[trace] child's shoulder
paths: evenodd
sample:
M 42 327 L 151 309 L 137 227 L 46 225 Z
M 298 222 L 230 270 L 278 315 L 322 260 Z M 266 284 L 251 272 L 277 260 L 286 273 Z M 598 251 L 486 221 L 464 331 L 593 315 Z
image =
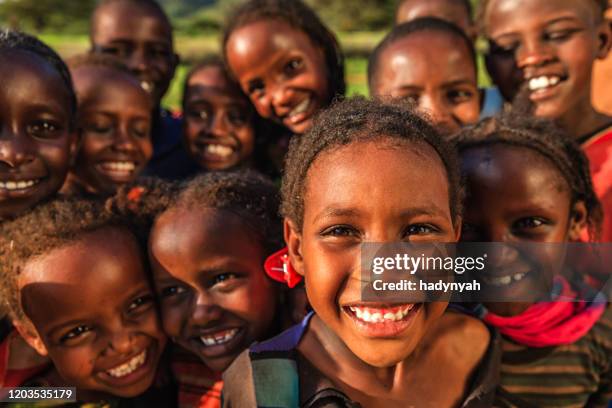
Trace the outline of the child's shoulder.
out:
M 477 365 L 486 353 L 490 346 L 492 335 L 488 327 L 480 320 L 465 314 L 453 311 L 446 311 L 426 336 L 426 340 L 438 350 L 458 362 L 464 364 L 472 364 Z M 469 344 L 469 348 L 464 346 Z

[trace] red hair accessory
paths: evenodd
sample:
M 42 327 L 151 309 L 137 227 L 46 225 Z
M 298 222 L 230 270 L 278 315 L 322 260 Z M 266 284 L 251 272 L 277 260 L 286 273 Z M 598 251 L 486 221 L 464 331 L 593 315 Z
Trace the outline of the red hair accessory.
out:
M 128 192 L 127 197 L 128 201 L 137 203 L 138 202 L 139 202 L 142 196 L 142 194 L 147 190 L 143 187 L 139 186 L 135 186 Z
M 295 287 L 303 279 L 293 268 L 289 259 L 288 249 L 285 248 L 269 256 L 264 263 L 264 269 L 269 277 L 276 281 L 284 283 L 290 288 Z

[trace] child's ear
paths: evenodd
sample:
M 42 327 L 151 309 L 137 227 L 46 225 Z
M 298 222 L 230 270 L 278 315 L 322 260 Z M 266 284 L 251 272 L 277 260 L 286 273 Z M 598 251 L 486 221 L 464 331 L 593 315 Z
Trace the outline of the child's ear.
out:
M 588 212 L 585 203 L 582 201 L 577 201 L 573 206 L 571 210 L 569 225 L 568 240 L 572 242 L 579 241 L 582 233 L 586 227 L 587 221 L 587 216 Z
M 597 55 L 597 59 L 605 59 L 610 51 L 612 44 L 612 26 L 611 22 L 604 18 L 604 21 L 600 24 L 597 35 L 598 35 L 599 45 Z
M 461 236 L 462 226 L 462 217 L 458 215 L 455 218 L 454 226 L 455 234 L 455 241 L 458 242 L 459 242 Z
M 43 342 L 38 333 L 31 323 L 25 322 L 13 321 L 12 323 L 15 328 L 20 335 L 28 344 L 31 347 L 38 352 L 41 356 L 47 356 L 48 352 L 46 347 Z
M 301 252 L 302 236 L 295 224 L 292 220 L 285 218 L 284 221 L 284 237 L 288 250 L 291 265 L 296 272 L 304 277 L 303 264 L 303 258 Z

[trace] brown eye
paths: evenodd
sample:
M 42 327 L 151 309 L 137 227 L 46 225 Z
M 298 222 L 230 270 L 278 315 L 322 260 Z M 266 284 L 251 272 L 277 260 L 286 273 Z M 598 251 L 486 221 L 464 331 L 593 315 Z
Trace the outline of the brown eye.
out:
M 68 332 L 60 338 L 60 342 L 65 344 L 76 343 L 79 339 L 83 338 L 86 334 L 92 330 L 91 326 L 83 325 L 79 325 Z
M 303 61 L 301 59 L 295 58 L 296 59 L 292 59 L 285 64 L 284 71 L 285 75 L 291 75 L 301 69 L 303 65 Z
M 27 125 L 26 129 L 29 134 L 33 137 L 43 139 L 48 139 L 53 138 L 57 136 L 61 129 L 61 125 L 56 122 L 45 120 L 38 120 L 40 121 L 35 121 Z

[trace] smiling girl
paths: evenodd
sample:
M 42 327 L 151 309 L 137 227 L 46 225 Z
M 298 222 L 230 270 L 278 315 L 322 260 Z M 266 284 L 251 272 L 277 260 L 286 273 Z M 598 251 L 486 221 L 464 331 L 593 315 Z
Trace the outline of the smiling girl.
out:
M 498 328 L 503 336 L 503 351 L 498 406 L 538 407 L 557 406 L 582 406 L 605 407 L 612 395 L 612 310 L 604 299 L 593 301 L 580 296 L 591 291 L 578 279 L 567 279 L 557 275 L 553 267 L 564 242 L 579 241 L 583 231 L 588 229 L 591 240 L 596 240 L 601 225 L 602 211 L 594 191 L 586 158 L 579 148 L 562 131 L 543 121 L 507 114 L 487 121 L 461 133 L 457 138 L 467 187 L 462 241 L 506 243 L 504 262 L 498 262 L 493 275 L 483 279 L 483 290 L 516 302 L 486 302 L 479 312 L 486 322 Z M 542 285 L 554 289 L 563 300 L 546 302 L 534 295 Z M 526 254 L 528 247 L 539 248 Z
M 62 192 L 71 194 L 110 195 L 121 185 L 134 181 L 144 169 L 153 153 L 151 137 L 151 120 L 152 102 L 150 96 L 141 87 L 138 81 L 122 63 L 108 56 L 100 55 L 83 55 L 69 60 L 69 65 L 74 82 L 78 102 L 77 117 L 77 127 L 81 135 L 80 149 Z
M 77 134 L 75 126 L 76 99 L 70 75 L 65 64 L 55 52 L 35 38 L 25 34 L 11 31 L 0 31 L 0 75 L 2 82 L 0 89 L 0 172 L 0 220 L 12 217 L 55 195 L 64 182 L 77 148 Z
M 239 357 L 225 374 L 224 404 L 233 407 L 268 406 L 314 406 L 334 402 L 339 406 L 396 407 L 416 406 L 424 407 L 488 406 L 495 385 L 482 381 L 491 361 L 485 358 L 491 337 L 484 325 L 469 317 L 445 311 L 447 303 L 385 303 L 364 301 L 361 297 L 360 276 L 361 244 L 365 242 L 456 242 L 460 231 L 460 191 L 456 158 L 450 148 L 427 122 L 403 108 L 360 99 L 351 99 L 334 106 L 320 115 L 311 130 L 300 138 L 293 139 L 287 160 L 282 189 L 282 212 L 285 218 L 285 235 L 291 267 L 304 278 L 307 295 L 314 311 L 302 323 L 270 341 L 255 345 Z M 365 317 L 378 314 L 384 321 L 375 321 Z M 469 348 L 451 346 L 470 343 Z

